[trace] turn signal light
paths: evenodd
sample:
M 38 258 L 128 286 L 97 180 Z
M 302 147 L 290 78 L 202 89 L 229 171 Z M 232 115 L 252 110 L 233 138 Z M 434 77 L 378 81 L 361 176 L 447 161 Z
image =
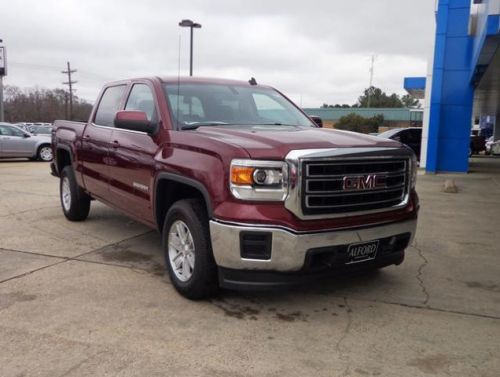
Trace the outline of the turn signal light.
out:
M 237 185 L 252 185 L 253 183 L 253 175 L 255 168 L 251 167 L 239 166 L 232 166 L 231 171 L 231 183 Z

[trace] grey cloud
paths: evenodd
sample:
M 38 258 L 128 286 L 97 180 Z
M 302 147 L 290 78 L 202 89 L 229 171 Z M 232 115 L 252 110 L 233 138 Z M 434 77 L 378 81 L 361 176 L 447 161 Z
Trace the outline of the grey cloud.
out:
M 78 0 L 56 1 L 22 0 L 3 4 L 0 16 L 0 38 L 4 38 L 9 54 L 9 74 L 6 85 L 60 87 L 64 77 L 60 73 L 68 59 L 79 71 L 75 76 L 79 95 L 93 101 L 103 82 L 133 76 L 154 75 L 178 75 L 178 39 L 181 34 L 181 74 L 186 74 L 188 58 L 188 31 L 177 26 L 179 20 L 190 17 L 202 23 L 204 28 L 195 31 L 195 74 L 243 79 L 253 76 L 280 89 L 298 102 L 302 98 L 303 106 L 318 106 L 325 102 L 353 103 L 368 83 L 369 54 L 378 54 L 375 72 L 375 84 L 387 90 L 402 92 L 402 80 L 405 75 L 425 75 L 426 59 L 432 44 L 432 33 L 434 0 L 416 1 L 407 0 L 323 1 L 232 1 L 228 0 L 206 1 L 169 1 L 153 0 L 140 2 L 129 0 L 118 1 Z

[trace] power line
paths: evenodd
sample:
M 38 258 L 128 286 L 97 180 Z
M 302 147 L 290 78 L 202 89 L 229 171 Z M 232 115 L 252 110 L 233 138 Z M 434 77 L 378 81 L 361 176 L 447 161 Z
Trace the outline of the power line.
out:
M 68 78 L 68 82 L 63 82 L 64 85 L 68 85 L 69 87 L 69 119 L 72 120 L 73 118 L 73 84 L 77 84 L 77 81 L 73 81 L 71 75 L 76 72 L 78 71 L 76 69 L 72 70 L 71 71 L 70 62 L 67 62 L 67 71 L 61 71 L 61 73 L 66 74 L 67 74 Z

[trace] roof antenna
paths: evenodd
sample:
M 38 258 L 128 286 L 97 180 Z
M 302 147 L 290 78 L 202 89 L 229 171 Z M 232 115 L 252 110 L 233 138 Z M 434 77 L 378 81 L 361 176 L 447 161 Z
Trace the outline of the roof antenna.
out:
M 256 80 L 254 77 L 250 77 L 252 78 L 248 81 L 250 85 L 255 86 L 253 85 L 257 85 L 257 81 Z

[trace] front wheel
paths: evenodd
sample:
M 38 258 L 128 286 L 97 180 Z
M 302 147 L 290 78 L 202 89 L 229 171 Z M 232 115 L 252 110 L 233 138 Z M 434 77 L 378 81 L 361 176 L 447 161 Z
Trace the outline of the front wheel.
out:
M 76 180 L 72 166 L 67 166 L 61 171 L 60 184 L 60 199 L 63 212 L 66 218 L 71 221 L 84 221 L 88 216 L 90 208 L 90 203 L 91 199 L 78 184 Z
M 206 211 L 201 200 L 195 199 L 188 199 L 175 202 L 167 213 L 163 228 L 163 245 L 167 270 L 173 285 L 180 294 L 190 299 L 196 300 L 207 297 L 214 293 L 217 288 L 217 278 L 216 267 L 212 253 Z
M 52 161 L 53 157 L 52 148 L 50 145 L 44 145 L 40 146 L 37 152 L 37 159 L 41 161 L 47 162 Z

